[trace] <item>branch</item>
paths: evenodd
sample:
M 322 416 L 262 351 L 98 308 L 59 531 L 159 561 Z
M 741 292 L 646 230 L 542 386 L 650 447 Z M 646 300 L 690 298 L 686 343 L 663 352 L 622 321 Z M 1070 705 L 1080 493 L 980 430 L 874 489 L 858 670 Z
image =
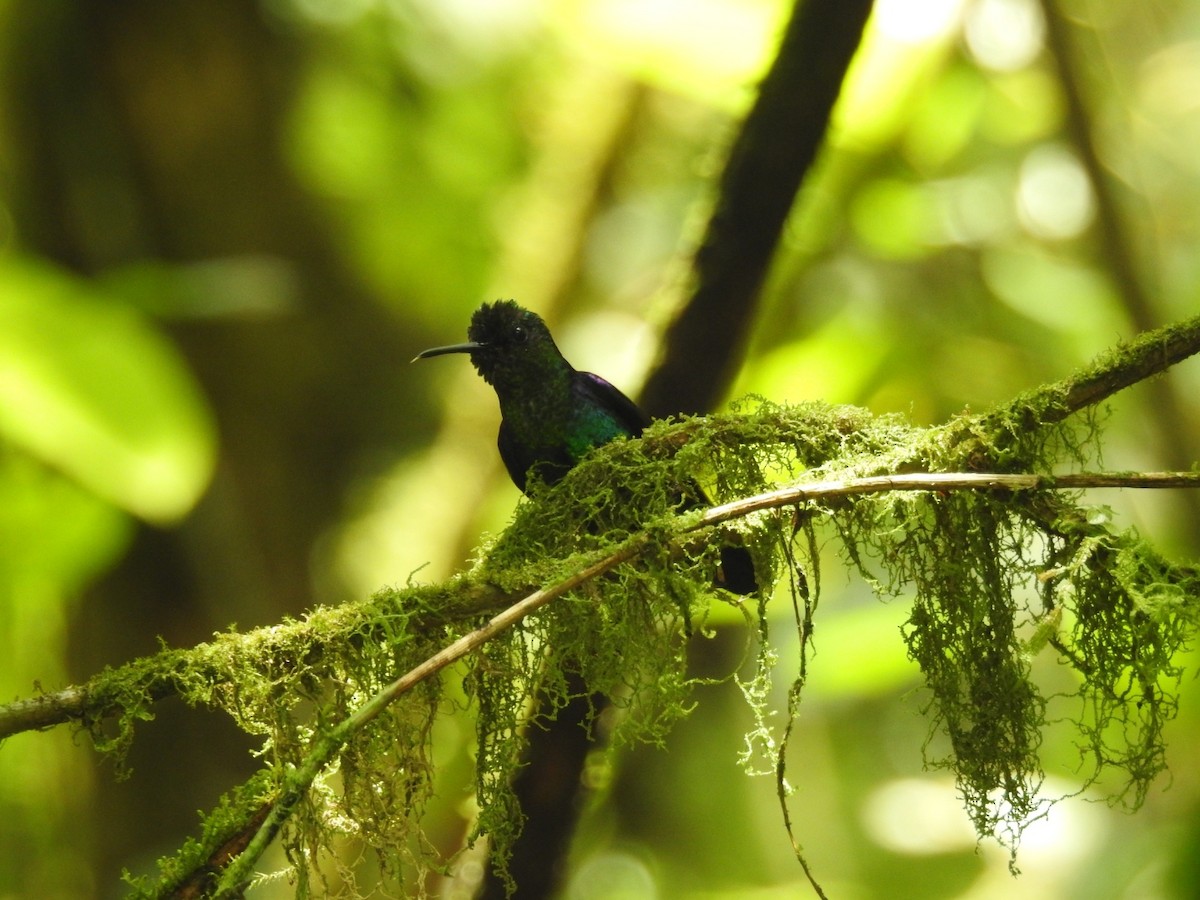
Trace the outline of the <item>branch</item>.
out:
M 90 728 L 115 715 L 150 718 L 149 707 L 159 700 L 181 693 L 181 684 L 205 684 L 215 690 L 226 680 L 229 666 L 247 657 L 258 656 L 266 667 L 273 660 L 297 659 L 309 664 L 319 661 L 329 635 L 371 634 L 372 623 L 379 621 L 380 606 L 394 601 L 387 594 L 367 601 L 314 610 L 301 621 L 291 621 L 246 632 L 219 634 L 211 641 L 186 649 L 173 649 L 102 672 L 86 683 L 0 705 L 0 741 L 19 733 L 74 722 Z M 411 598 L 419 610 L 409 624 L 413 628 L 445 629 L 512 602 L 514 595 L 489 584 L 456 579 L 446 584 L 411 589 Z M 448 594 L 455 602 L 444 602 Z
M 1064 382 L 1068 389 L 1064 401 L 1063 419 L 1068 414 L 1097 404 L 1123 389 L 1160 373 L 1200 351 L 1200 315 L 1180 323 L 1140 334 L 1123 347 L 1104 357 L 1096 364 Z
M 625 543 L 621 548 L 555 585 L 533 592 L 491 619 L 483 626 L 463 636 L 415 667 L 374 696 L 354 713 L 322 736 L 301 765 L 288 773 L 282 792 L 246 849 L 225 871 L 215 897 L 236 896 L 257 862 L 313 782 L 343 746 L 390 705 L 417 685 L 467 655 L 544 605 L 586 582 L 635 557 L 648 542 L 648 535 L 639 534 Z
M 1071 490 L 1086 488 L 1200 488 L 1200 472 L 1163 472 L 1159 473 L 1086 473 L 1059 475 L 972 473 L 918 473 L 833 480 L 795 485 L 710 508 L 690 531 L 719 524 L 762 510 L 842 497 L 896 491 L 1005 490 L 1011 491 L 1040 489 Z
M 976 416 L 961 416 L 929 431 L 929 443 L 951 446 L 973 439 L 983 448 L 981 468 L 996 468 L 996 459 L 1013 440 L 1036 429 L 1057 425 L 1073 414 L 1101 403 L 1120 391 L 1164 372 L 1174 365 L 1200 352 L 1200 315 L 1181 322 L 1143 333 L 1097 358 L 1091 365 L 1062 380 L 1029 391 L 987 413 Z M 909 462 L 922 462 L 941 453 L 931 453 L 928 444 L 912 454 Z M 968 465 L 966 460 L 952 466 Z
M 728 382 L 748 331 L 782 230 L 804 177 L 812 165 L 827 133 L 828 121 L 871 10 L 872 0 L 800 0 L 794 7 L 775 60 L 760 85 L 759 92 L 736 137 L 718 183 L 716 205 L 692 262 L 691 296 L 663 340 L 664 353 L 643 390 L 642 405 L 653 417 L 672 412 L 696 413 L 711 410 Z M 703 361 L 702 374 L 697 375 L 697 361 Z
M 219 839 L 206 837 L 207 859 L 182 882 L 172 877 L 166 884 L 208 884 L 221 875 L 225 891 L 234 891 L 309 791 L 312 782 L 348 742 L 398 698 L 557 597 L 667 541 L 678 543 L 711 539 L 703 530 L 761 511 L 887 491 L 989 491 L 1070 490 L 1093 487 L 1186 488 L 1200 486 L 1200 473 L 1038 475 L 1017 473 L 939 473 L 930 469 L 1032 468 L 1041 464 L 995 451 L 1034 431 L 1049 427 L 1200 350 L 1200 316 L 1142 336 L 1068 379 L 1036 389 L 986 415 L 964 416 L 935 429 L 872 428 L 870 415 L 862 410 L 808 406 L 801 409 L 768 408 L 760 415 L 729 416 L 709 426 L 716 443 L 705 445 L 719 456 L 723 445 L 766 444 L 792 449 L 818 481 L 767 491 L 673 521 L 662 521 L 576 566 L 569 578 L 523 596 L 484 581 L 487 566 L 445 584 L 382 592 L 369 601 L 313 611 L 307 618 L 242 634 L 225 634 L 190 650 L 171 650 L 100 674 L 84 685 L 0 706 L 0 737 L 74 720 L 92 728 L 102 749 L 105 742 L 96 725 L 107 717 L 119 715 L 117 748 L 130 739 L 132 721 L 149 716 L 155 700 L 177 692 L 192 704 L 231 707 L 226 691 L 238 688 L 231 673 L 252 671 L 266 685 L 286 683 L 298 673 L 320 679 L 324 656 L 341 641 L 394 640 L 397 628 L 430 646 L 433 636 L 456 631 L 485 614 L 502 613 L 430 656 L 312 742 L 297 766 L 263 770 L 255 791 L 239 790 L 241 809 L 222 820 Z M 627 446 L 643 462 L 673 455 L 684 443 L 705 438 L 705 420 L 692 419 L 659 428 L 657 433 Z M 263 791 L 264 775 L 274 778 L 275 789 Z M 568 560 L 547 560 L 561 571 Z M 597 459 L 601 478 L 609 461 Z M 421 659 L 416 642 L 410 660 Z M 525 577 L 536 580 L 537 566 Z
M 250 820 L 247 831 L 254 833 L 244 852 L 226 868 L 215 897 L 235 896 L 244 886 L 255 865 L 318 776 L 342 747 L 397 699 L 449 665 L 461 659 L 540 608 L 592 579 L 636 558 L 652 545 L 649 533 L 641 532 L 629 538 L 616 550 L 602 556 L 564 580 L 526 596 L 478 628 L 450 644 L 384 688 L 350 716 L 323 735 L 301 765 L 288 772 L 283 789 L 264 820 Z M 713 507 L 675 533 L 680 538 L 756 512 L 845 497 L 894 491 L 947 491 L 956 490 L 1015 491 L 1041 489 L 1070 490 L 1085 488 L 1200 488 L 1200 472 L 1168 473 L 1087 473 L 1055 476 L 1031 474 L 926 473 L 832 480 L 794 485 Z
M 70 720 L 82 718 L 89 705 L 87 687 L 72 686 L 53 693 L 41 694 L 9 703 L 0 707 L 0 740 L 25 731 L 45 729 Z M 164 683 L 161 693 L 154 692 L 149 695 L 156 701 L 171 692 Z M 101 717 L 105 714 L 101 712 L 96 717 Z

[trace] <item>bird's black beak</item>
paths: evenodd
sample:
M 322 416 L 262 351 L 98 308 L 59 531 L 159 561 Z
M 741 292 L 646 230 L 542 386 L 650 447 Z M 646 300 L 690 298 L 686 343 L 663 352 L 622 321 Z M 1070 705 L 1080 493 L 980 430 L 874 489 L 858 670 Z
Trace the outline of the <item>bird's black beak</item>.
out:
M 464 343 L 432 348 L 423 351 L 413 358 L 412 362 L 440 355 L 459 353 L 470 353 L 474 351 L 482 349 L 488 345 L 478 342 L 466 342 Z

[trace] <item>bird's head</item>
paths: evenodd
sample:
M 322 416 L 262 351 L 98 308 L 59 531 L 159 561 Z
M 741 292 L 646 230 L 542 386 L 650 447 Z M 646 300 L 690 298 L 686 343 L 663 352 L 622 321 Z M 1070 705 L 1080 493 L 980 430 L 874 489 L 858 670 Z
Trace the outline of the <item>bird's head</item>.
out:
M 414 359 L 423 359 L 451 353 L 469 353 L 473 364 L 485 381 L 499 389 L 514 384 L 521 379 L 534 379 L 566 366 L 544 321 L 536 314 L 520 306 L 514 300 L 502 300 L 492 303 L 484 303 L 473 315 L 468 330 L 468 342 L 433 348 L 422 352 Z

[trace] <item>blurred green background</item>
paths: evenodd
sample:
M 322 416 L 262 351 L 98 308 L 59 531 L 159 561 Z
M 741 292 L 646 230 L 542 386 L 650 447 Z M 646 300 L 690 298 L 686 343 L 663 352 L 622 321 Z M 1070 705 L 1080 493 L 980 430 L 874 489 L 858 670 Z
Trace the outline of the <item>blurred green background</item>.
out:
M 167 644 L 189 646 L 232 624 L 248 629 L 415 578 L 432 582 L 464 567 L 481 532 L 501 530 L 518 498 L 495 457 L 495 397 L 462 360 L 408 365 L 420 348 L 459 340 L 479 301 L 511 296 L 548 317 L 568 358 L 636 395 L 672 309 L 680 249 L 696 236 L 714 173 L 789 9 L 779 0 L 140 0 L 118 3 L 0 0 L 0 700 L 57 688 Z M 1070 54 L 1062 56 L 1036 0 L 880 0 L 819 165 L 798 198 L 744 365 L 729 395 L 853 403 L 931 424 L 1065 374 L 1120 338 L 1200 311 L 1200 6 L 1180 0 L 1063 0 Z M 791 752 L 792 817 L 817 876 L 833 898 L 1192 897 L 1200 893 L 1200 689 L 1189 679 L 1168 737 L 1171 774 L 1135 816 L 1110 807 L 1099 789 L 1059 805 L 1026 835 L 1013 882 L 1004 849 L 975 842 L 948 776 L 923 771 L 920 680 L 897 634 L 906 603 L 882 603 L 827 564 L 810 680 Z M 143 873 L 193 831 L 198 811 L 254 770 L 253 743 L 221 718 L 167 702 L 138 733 L 126 781 L 68 729 L 16 736 L 0 747 L 0 898 L 116 897 L 122 866 Z M 736 764 L 750 716 L 729 682 L 697 691 L 698 707 L 664 749 L 635 749 L 590 772 L 598 790 L 576 841 L 569 898 L 777 898 L 808 892 L 784 834 L 771 777 L 747 777 Z M 1109 469 L 1190 467 L 1200 445 L 1200 365 L 1195 362 L 1116 401 L 1103 454 Z M 1189 497 L 1096 495 L 1177 559 L 1200 556 L 1197 506 Z M 470 723 L 447 721 L 437 738 L 445 763 L 437 839 L 452 850 L 468 813 Z M 697 673 L 724 676 L 737 669 L 747 637 L 733 621 L 695 649 Z M 1068 729 L 1045 740 L 1049 795 L 1078 786 L 1080 762 Z M 435 891 L 467 897 L 470 866 Z M 1088 175 L 1087 132 L 1105 180 L 1100 192 Z M 779 640 L 784 679 L 797 648 Z M 1089 118 L 1071 115 L 1074 84 Z

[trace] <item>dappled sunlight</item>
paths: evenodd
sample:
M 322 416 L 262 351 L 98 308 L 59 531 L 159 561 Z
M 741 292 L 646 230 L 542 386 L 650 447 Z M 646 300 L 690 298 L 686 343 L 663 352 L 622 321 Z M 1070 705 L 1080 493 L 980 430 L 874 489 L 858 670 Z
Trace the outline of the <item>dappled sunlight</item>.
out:
M 549 4 L 553 20 L 575 51 L 598 59 L 648 83 L 701 101 L 737 109 L 746 104 L 748 93 L 771 59 L 778 30 L 788 6 L 779 0 L 558 0 Z
M 903 44 L 918 44 L 943 40 L 953 35 L 959 25 L 964 9 L 970 5 L 964 0 L 937 0 L 916 4 L 900 0 L 880 0 L 875 6 L 873 16 L 873 26 L 887 38 Z
M 930 859 L 949 854 L 975 853 L 977 848 L 984 867 L 970 888 L 957 895 L 967 900 L 1011 896 L 1014 887 L 1008 850 L 987 840 L 981 844 L 962 811 L 961 802 L 952 779 L 943 777 L 906 778 L 882 782 L 868 795 L 860 812 L 867 835 L 881 847 L 898 855 Z M 1104 843 L 1115 820 L 1114 812 L 1103 804 L 1071 803 L 1057 805 L 1023 832 L 1020 845 L 1020 891 L 1039 896 L 1058 896 L 1080 880 L 1080 868 L 1092 865 L 1091 857 Z M 1054 798 L 1073 792 L 1074 785 L 1051 777 L 1041 786 L 1045 797 Z
M 968 7 L 964 25 L 964 38 L 970 53 L 985 68 L 1000 72 L 1019 70 L 1033 62 L 1043 48 L 1044 26 L 1041 10 L 1035 0 L 974 0 Z
M 1095 202 L 1087 175 L 1073 153 L 1060 146 L 1044 145 L 1032 149 L 1021 163 L 1017 193 L 1018 215 L 1023 226 L 1036 237 L 1052 240 L 1062 240 L 1077 237 L 1091 225 L 1095 214 Z

